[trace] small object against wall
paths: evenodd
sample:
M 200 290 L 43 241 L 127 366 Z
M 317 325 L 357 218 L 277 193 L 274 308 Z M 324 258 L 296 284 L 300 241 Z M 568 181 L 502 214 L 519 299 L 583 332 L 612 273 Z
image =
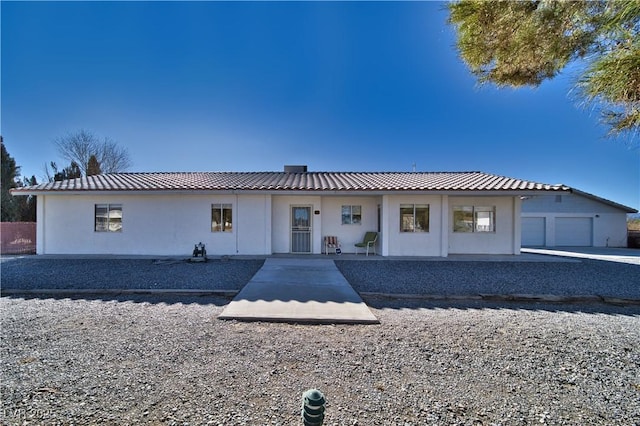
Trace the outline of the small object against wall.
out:
M 202 242 L 198 242 L 200 243 L 194 245 L 194 249 L 190 261 L 193 262 L 204 262 L 207 260 L 206 255 L 206 250 L 205 246 Z

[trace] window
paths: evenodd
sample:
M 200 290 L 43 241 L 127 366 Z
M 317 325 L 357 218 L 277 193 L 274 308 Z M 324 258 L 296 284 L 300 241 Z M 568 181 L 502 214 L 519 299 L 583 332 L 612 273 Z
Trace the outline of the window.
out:
M 122 232 L 122 204 L 95 204 L 95 226 L 94 228 L 95 232 Z
M 474 207 L 475 232 L 494 232 L 495 220 L 495 207 Z
M 400 232 L 429 232 L 429 205 L 413 204 L 400 204 Z
M 358 224 L 362 223 L 361 222 L 361 210 L 362 210 L 360 205 L 342 205 L 342 225 Z
M 212 223 L 211 228 L 212 232 L 232 232 L 232 204 L 212 204 L 211 219 Z
M 453 210 L 453 232 L 495 232 L 495 207 L 471 206 L 455 206 Z

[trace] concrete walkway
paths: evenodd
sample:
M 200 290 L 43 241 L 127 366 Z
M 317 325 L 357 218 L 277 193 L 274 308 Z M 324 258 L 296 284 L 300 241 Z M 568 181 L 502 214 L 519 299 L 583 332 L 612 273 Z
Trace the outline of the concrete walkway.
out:
M 575 258 L 589 259 L 640 265 L 640 249 L 621 248 L 601 247 L 563 247 L 561 248 L 521 248 L 522 253 L 531 255 L 532 254 L 557 256 Z
M 336 267 L 332 259 L 268 258 L 262 267 L 230 303 L 218 317 L 220 319 L 232 319 L 248 321 L 275 321 L 288 322 L 378 324 L 378 320 Z

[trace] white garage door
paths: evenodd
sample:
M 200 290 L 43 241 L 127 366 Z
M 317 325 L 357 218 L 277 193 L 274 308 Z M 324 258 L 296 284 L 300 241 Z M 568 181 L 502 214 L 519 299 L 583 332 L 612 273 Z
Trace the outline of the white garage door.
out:
M 556 246 L 592 246 L 592 218 L 558 217 L 555 222 L 556 234 Z
M 524 246 L 545 246 L 545 217 L 523 217 L 521 224 L 521 244 Z

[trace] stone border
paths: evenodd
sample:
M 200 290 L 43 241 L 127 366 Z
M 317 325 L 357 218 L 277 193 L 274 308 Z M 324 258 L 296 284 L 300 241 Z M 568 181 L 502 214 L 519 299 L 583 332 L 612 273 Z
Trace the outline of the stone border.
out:
M 212 290 L 190 289 L 23 289 L 2 289 L 0 296 L 27 294 L 61 296 L 68 295 L 70 296 L 79 295 L 176 295 L 205 296 L 234 297 L 240 290 Z
M 565 303 L 571 304 L 590 303 L 601 303 L 620 306 L 640 306 L 640 299 L 632 299 L 593 295 L 562 296 L 550 294 L 490 294 L 462 295 L 400 294 L 373 292 L 360 292 L 360 296 L 364 298 L 435 301 L 493 301 L 526 302 Z M 232 298 L 238 294 L 240 290 L 212 290 L 190 289 L 24 289 L 2 289 L 0 297 L 15 295 L 42 295 L 65 296 L 100 295 L 177 295 L 200 296 L 212 296 Z
M 486 301 L 532 302 L 561 303 L 567 303 L 571 304 L 580 303 L 603 303 L 621 306 L 636 305 L 640 305 L 640 299 L 633 299 L 619 298 L 596 295 L 587 295 L 563 296 L 548 294 L 489 294 L 467 295 L 434 295 L 412 294 L 396 294 L 372 292 L 364 292 L 360 293 L 363 298 L 378 298 L 402 300 L 402 299 L 411 300 L 440 301 L 463 301 L 467 300 Z

